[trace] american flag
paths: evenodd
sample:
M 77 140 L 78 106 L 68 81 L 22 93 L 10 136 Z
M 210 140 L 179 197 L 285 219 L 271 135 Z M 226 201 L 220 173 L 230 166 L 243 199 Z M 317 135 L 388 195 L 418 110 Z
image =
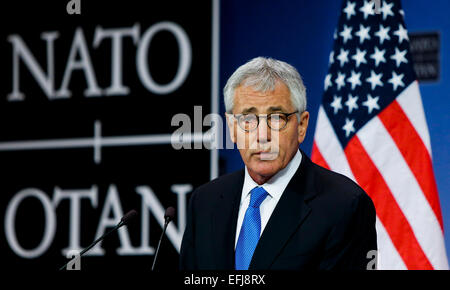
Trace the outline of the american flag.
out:
M 433 172 L 430 140 L 418 84 L 413 68 L 409 46 L 409 41 L 400 1 L 381 1 L 379 9 L 375 9 L 375 1 L 347 0 L 343 4 L 338 26 L 334 34 L 334 46 L 329 58 L 329 70 L 324 82 L 324 95 L 319 111 L 312 152 L 313 161 L 322 166 L 345 175 L 359 184 L 373 200 L 377 211 L 378 269 L 449 269 L 444 242 L 443 223 L 438 194 Z

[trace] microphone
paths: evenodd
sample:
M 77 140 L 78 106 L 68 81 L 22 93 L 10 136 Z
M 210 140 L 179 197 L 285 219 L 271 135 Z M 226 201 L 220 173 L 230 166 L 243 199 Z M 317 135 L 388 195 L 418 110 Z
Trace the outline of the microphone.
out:
M 151 271 L 153 271 L 155 266 L 159 251 L 161 243 L 166 231 L 166 229 L 168 225 L 174 218 L 175 214 L 175 209 L 172 207 L 170 207 L 166 209 L 164 217 L 165 221 L 164 228 L 163 226 L 163 231 L 160 237 L 157 248 L 155 256 L 153 262 L 152 266 Z
M 133 209 L 128 212 L 123 216 L 118 224 L 112 229 L 100 237 L 87 247 L 80 252 L 79 257 L 80 257 L 85 253 L 91 249 L 93 247 L 99 242 L 103 240 L 104 238 L 124 225 L 128 225 L 131 220 L 135 218 L 138 214 L 136 210 Z M 64 269 L 72 260 L 69 260 L 68 262 L 59 269 L 60 271 Z

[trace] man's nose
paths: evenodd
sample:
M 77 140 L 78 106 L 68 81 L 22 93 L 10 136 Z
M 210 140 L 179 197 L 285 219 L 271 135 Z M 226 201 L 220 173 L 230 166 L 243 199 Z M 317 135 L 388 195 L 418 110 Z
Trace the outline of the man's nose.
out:
M 267 121 L 265 117 L 261 117 L 263 118 L 260 118 L 258 127 L 257 132 L 257 138 L 259 143 L 263 143 L 270 142 L 271 138 L 270 136 L 271 132 L 270 127 L 268 127 Z

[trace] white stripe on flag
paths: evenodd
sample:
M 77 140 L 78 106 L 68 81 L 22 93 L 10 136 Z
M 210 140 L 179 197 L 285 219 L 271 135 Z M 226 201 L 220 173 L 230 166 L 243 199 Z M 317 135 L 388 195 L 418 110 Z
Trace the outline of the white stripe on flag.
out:
M 432 153 L 431 148 L 430 138 L 428 129 L 419 89 L 418 82 L 414 81 L 405 89 L 399 95 L 396 100 L 400 105 L 404 111 L 406 115 L 418 133 L 425 145 L 431 157 Z
M 393 244 L 390 237 L 387 232 L 385 228 L 377 216 L 376 221 L 377 241 L 378 253 L 377 270 L 408 270 L 397 250 Z
M 378 117 L 375 117 L 362 128 L 358 131 L 357 135 L 362 144 L 387 184 L 399 206 L 410 224 L 413 231 L 422 249 L 435 269 L 442 269 L 448 267 L 445 253 L 443 234 L 439 223 L 414 176 L 396 145 Z
M 330 122 L 322 106 L 320 106 L 318 116 L 314 139 L 319 150 L 324 159 L 325 159 L 331 170 L 337 172 L 346 176 L 356 182 L 355 178 L 351 170 L 340 143 Z

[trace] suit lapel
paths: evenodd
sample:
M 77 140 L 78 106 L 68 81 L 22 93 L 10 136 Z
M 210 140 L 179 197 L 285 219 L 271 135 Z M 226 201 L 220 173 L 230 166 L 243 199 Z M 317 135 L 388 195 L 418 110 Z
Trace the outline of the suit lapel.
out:
M 234 246 L 235 242 L 236 226 L 242 189 L 244 178 L 244 171 L 242 170 L 237 173 L 237 177 L 231 182 L 227 184 L 222 188 L 214 210 L 211 224 L 212 228 L 212 235 L 215 257 L 215 269 L 234 269 Z
M 311 184 L 312 180 L 306 176 L 312 171 L 307 169 L 312 165 L 309 159 L 302 151 L 302 161 L 297 171 L 292 178 L 282 195 L 267 224 L 255 250 L 249 269 L 269 269 L 271 265 L 294 232 L 299 228 L 312 209 L 307 205 L 306 201 L 310 199 L 315 195 Z

